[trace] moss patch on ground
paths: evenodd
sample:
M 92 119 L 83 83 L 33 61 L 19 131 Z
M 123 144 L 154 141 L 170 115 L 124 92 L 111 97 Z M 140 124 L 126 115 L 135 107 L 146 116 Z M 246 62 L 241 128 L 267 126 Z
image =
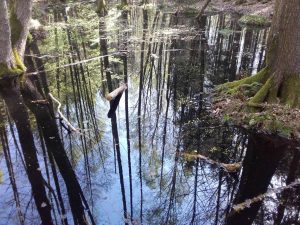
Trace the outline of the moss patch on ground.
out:
M 269 26 L 271 23 L 271 21 L 267 18 L 263 16 L 257 15 L 245 15 L 243 16 L 239 19 L 239 23 L 247 25 L 256 26 Z
M 212 113 L 217 117 L 225 122 L 226 122 L 249 129 L 254 130 L 268 134 L 276 134 L 285 138 L 300 140 L 300 109 L 296 108 L 292 108 L 286 105 L 265 103 L 257 104 L 255 110 L 249 110 L 249 96 L 245 93 L 253 88 L 251 84 L 249 87 L 242 86 L 234 93 L 230 93 L 223 91 L 216 92 L 213 94 L 214 100 L 213 109 Z M 247 88 L 244 91 L 243 88 Z

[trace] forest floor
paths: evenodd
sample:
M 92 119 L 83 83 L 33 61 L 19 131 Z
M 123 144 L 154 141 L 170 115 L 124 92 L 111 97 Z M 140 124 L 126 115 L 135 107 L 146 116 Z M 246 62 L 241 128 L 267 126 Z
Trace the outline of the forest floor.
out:
M 267 1 L 247 0 L 246 3 L 240 4 L 237 3 L 237 0 L 211 0 L 207 8 L 207 11 L 213 10 L 216 11 L 228 12 L 251 15 L 256 15 L 263 16 L 269 18 L 271 18 L 273 14 L 275 1 L 273 0 Z M 195 4 L 195 7 L 200 8 L 201 8 L 205 1 L 200 1 Z
M 250 130 L 254 130 L 266 134 L 276 134 L 284 138 L 292 140 L 296 143 L 300 144 L 300 109 L 296 108 L 292 108 L 281 104 L 271 104 L 265 103 L 259 104 L 255 111 L 249 110 L 248 105 L 249 98 L 244 95 L 242 88 L 239 88 L 239 92 L 233 95 L 225 93 L 221 93 L 217 91 L 213 94 L 213 101 L 212 114 L 218 118 L 222 121 L 226 123 L 232 124 Z

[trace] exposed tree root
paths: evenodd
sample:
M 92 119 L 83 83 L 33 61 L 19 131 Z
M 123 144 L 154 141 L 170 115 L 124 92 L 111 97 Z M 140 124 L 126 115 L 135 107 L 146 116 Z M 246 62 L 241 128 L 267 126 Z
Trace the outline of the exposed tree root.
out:
M 224 84 L 219 86 L 217 89 L 219 91 L 223 91 L 227 90 L 227 91 L 231 89 L 236 89 L 240 86 L 246 84 L 251 84 L 256 82 L 261 83 L 265 83 L 269 77 L 268 70 L 268 68 L 264 68 L 255 75 L 254 76 L 250 76 L 241 80 L 239 80 L 227 83 Z
M 227 83 L 219 86 L 216 90 L 217 92 L 214 97 L 214 108 L 213 113 L 224 120 L 246 127 L 254 128 L 269 133 L 278 133 L 286 137 L 291 138 L 295 137 L 300 140 L 300 124 L 296 120 L 300 121 L 300 75 L 289 75 L 272 73 L 268 68 L 264 68 L 258 74 L 236 81 Z M 277 80 L 281 77 L 285 79 Z
M 286 79 L 282 80 L 280 84 L 278 84 L 274 74 L 270 74 L 268 68 L 263 68 L 260 72 L 253 76 L 248 77 L 237 81 L 226 83 L 217 87 L 217 91 L 220 92 L 220 95 L 231 95 L 235 96 L 237 95 L 247 97 L 251 97 L 248 101 L 248 106 L 252 107 L 256 107 L 265 102 L 274 104 L 275 103 L 280 103 L 293 108 L 299 108 L 300 104 L 300 75 L 288 75 Z M 252 92 L 249 92 L 251 88 L 252 88 Z M 254 89 L 255 93 L 252 93 Z

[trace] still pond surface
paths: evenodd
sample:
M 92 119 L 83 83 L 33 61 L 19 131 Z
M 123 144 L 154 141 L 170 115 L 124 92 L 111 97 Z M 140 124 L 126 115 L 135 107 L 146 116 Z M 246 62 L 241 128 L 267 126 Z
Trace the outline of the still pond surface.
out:
M 269 28 L 244 27 L 238 23 L 239 15 L 213 13 L 203 16 L 198 23 L 193 13 L 181 11 L 174 14 L 177 6 L 162 6 L 156 5 L 134 6 L 124 13 L 112 5 L 107 16 L 99 18 L 95 12 L 95 6 L 90 3 L 64 5 L 37 5 L 33 16 L 44 24 L 46 30 L 37 44 L 39 51 L 29 52 L 27 58 L 31 58 L 37 70 L 43 70 L 47 75 L 50 93 L 62 103 L 61 111 L 79 132 L 71 132 L 64 121 L 56 119 L 64 146 L 97 224 L 113 225 L 127 224 L 299 224 L 300 201 L 299 176 L 299 147 L 291 146 L 281 138 L 259 134 L 243 130 L 219 121 L 212 116 L 210 91 L 216 85 L 254 74 L 264 66 L 266 43 Z M 1 128 L 6 134 L 1 133 L 2 147 L 6 146 L 5 150 L 0 149 L 0 224 L 41 224 L 32 196 L 31 189 L 23 164 L 17 130 L 6 113 L 5 106 L 1 104 L 2 119 Z M 62 216 L 67 218 L 69 224 L 73 223 L 66 187 L 62 178 L 58 173 L 58 185 L 53 178 L 53 169 L 46 153 L 40 130 L 31 115 L 32 130 L 38 149 L 39 164 L 46 182 L 56 191 L 59 185 L 66 212 Z M 106 117 L 111 105 L 105 98 L 109 90 L 117 88 L 121 83 L 128 83 L 128 88 L 121 98 L 114 118 Z M 61 215 L 55 195 L 47 189 L 56 223 L 61 225 Z M 54 112 L 58 106 L 54 103 Z

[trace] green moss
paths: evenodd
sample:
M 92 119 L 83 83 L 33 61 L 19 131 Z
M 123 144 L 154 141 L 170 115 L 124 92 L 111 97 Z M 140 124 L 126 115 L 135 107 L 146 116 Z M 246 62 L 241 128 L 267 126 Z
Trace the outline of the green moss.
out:
M 232 117 L 230 115 L 226 114 L 223 116 L 223 122 L 226 123 L 231 122 L 232 121 Z
M 265 68 L 256 75 L 251 77 L 246 78 L 239 81 L 232 82 L 222 85 L 218 88 L 222 91 L 216 94 L 216 97 L 221 100 L 215 103 L 215 108 L 221 118 L 225 122 L 229 121 L 245 127 L 269 133 L 274 133 L 287 138 L 296 137 L 300 139 L 300 130 L 299 123 L 300 115 L 298 110 L 300 102 L 300 74 L 288 75 L 284 74 L 284 79 L 282 83 L 278 84 L 276 74 L 270 76 L 269 70 Z M 247 98 L 252 96 L 249 101 Z
M 0 77 L 4 76 L 4 75 L 8 76 L 13 75 L 18 75 L 23 74 L 26 70 L 26 68 L 21 59 L 16 49 L 13 49 L 13 53 L 15 61 L 15 66 L 12 68 L 8 68 L 8 66 L 6 64 L 2 63 L 0 63 Z
M 27 37 L 27 41 L 30 45 L 32 43 L 33 39 L 33 37 L 31 33 L 29 33 Z
M 257 82 L 253 82 L 252 84 L 244 84 L 240 85 L 238 89 L 241 91 L 244 96 L 251 97 L 255 95 L 260 89 L 262 86 L 262 84 Z
M 256 104 L 264 102 L 264 100 L 265 100 L 272 85 L 273 81 L 273 77 L 270 77 L 266 82 L 252 98 L 250 99 L 249 104 L 251 107 L 251 104 Z
M 287 138 L 289 138 L 294 131 L 294 129 L 293 128 L 286 125 L 275 119 L 271 120 L 269 120 L 264 123 L 264 130 L 266 130 L 271 133 L 276 133 Z
M 239 19 L 239 21 L 240 23 L 248 25 L 259 26 L 268 26 L 270 25 L 270 21 L 266 17 L 257 15 L 245 15 L 243 16 Z
M 22 60 L 19 55 L 19 54 L 15 48 L 13 49 L 13 53 L 15 60 L 15 67 L 19 69 L 23 72 L 26 71 L 26 68 Z
M 294 129 L 287 124 L 282 122 L 282 121 L 276 119 L 276 116 L 271 114 L 270 113 L 262 113 L 264 114 L 256 113 L 252 113 L 247 115 L 244 120 L 244 123 L 248 124 L 252 129 L 263 130 L 267 132 L 268 133 L 276 133 L 280 135 L 288 138 L 293 133 Z
M 19 68 L 15 68 L 9 69 L 6 64 L 2 63 L 0 63 L 0 77 L 4 76 L 5 75 L 18 75 L 23 73 L 25 71 L 20 70 Z
M 257 73 L 257 74 L 253 76 L 247 77 L 243 79 L 236 81 L 223 84 L 217 87 L 217 90 L 222 91 L 230 89 L 238 88 L 240 85 L 247 84 L 253 84 L 254 82 L 263 84 L 264 83 L 266 82 L 269 77 L 268 70 L 269 69 L 265 68 L 261 70 Z M 236 89 L 235 91 L 237 91 Z

